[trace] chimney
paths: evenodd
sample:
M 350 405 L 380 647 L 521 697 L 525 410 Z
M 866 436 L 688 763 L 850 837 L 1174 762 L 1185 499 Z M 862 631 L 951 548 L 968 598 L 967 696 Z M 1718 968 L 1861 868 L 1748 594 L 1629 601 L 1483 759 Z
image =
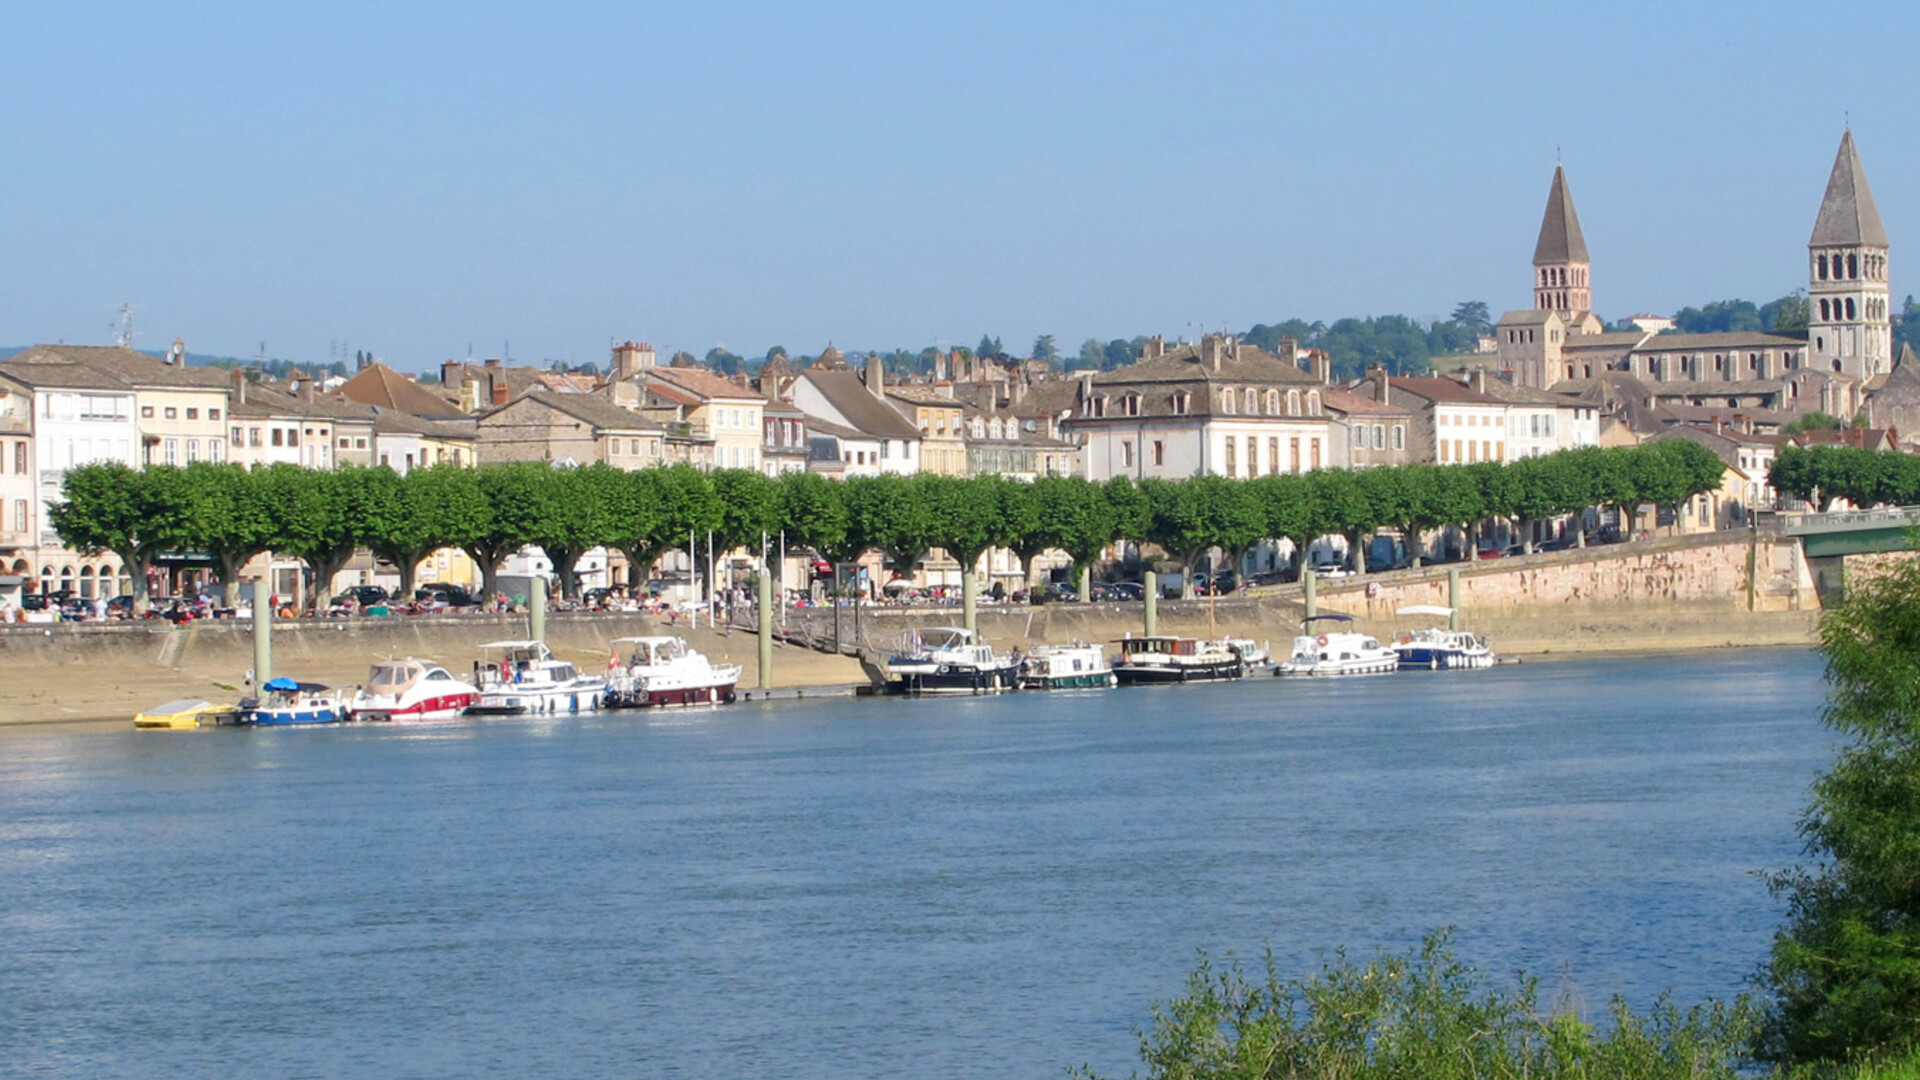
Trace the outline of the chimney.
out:
M 1224 350 L 1221 337 L 1217 334 L 1204 334 L 1201 340 L 1199 350 L 1202 363 L 1212 371 L 1217 372 L 1221 371 Z
M 497 371 L 489 375 L 490 402 L 494 407 L 506 404 L 509 398 L 509 386 L 503 372 Z
M 1288 363 L 1300 367 L 1299 349 L 1297 340 L 1289 334 L 1281 338 L 1278 345 L 1278 356 Z
M 1366 374 L 1373 387 L 1375 400 L 1384 403 L 1389 403 L 1389 397 L 1390 383 L 1388 373 L 1384 365 L 1377 363 L 1368 365 Z
M 885 400 L 885 390 L 884 361 L 881 356 L 870 354 L 867 359 L 865 371 L 865 380 L 867 388 L 876 399 Z
M 443 362 L 440 367 L 441 382 L 444 387 L 451 389 L 458 389 L 465 369 L 464 363 L 450 359 Z
M 1482 394 L 1486 394 L 1487 378 L 1487 372 L 1485 368 L 1474 368 L 1470 376 L 1470 385 L 1473 390 Z
M 628 341 L 614 347 L 612 361 L 612 377 L 617 380 L 630 378 L 638 374 L 642 368 L 653 366 L 653 351 L 649 345 Z
M 299 385 L 299 396 L 302 400 L 310 403 L 314 401 L 316 396 L 315 379 L 303 379 Z
M 1141 360 L 1149 360 L 1158 358 L 1164 355 L 1165 351 L 1164 337 L 1155 335 L 1146 341 L 1142 349 Z
M 238 404 L 245 404 L 247 400 L 247 387 L 250 381 L 247 374 L 243 369 L 235 368 L 231 374 L 233 400 Z

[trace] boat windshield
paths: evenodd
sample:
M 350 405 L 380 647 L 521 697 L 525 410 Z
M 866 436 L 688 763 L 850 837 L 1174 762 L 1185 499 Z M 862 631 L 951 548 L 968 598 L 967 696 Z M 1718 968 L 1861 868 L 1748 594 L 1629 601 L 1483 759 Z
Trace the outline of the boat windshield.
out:
M 384 695 L 396 695 L 403 692 L 419 679 L 424 672 L 420 664 L 405 662 L 389 662 L 374 665 L 370 674 L 367 689 L 370 693 Z

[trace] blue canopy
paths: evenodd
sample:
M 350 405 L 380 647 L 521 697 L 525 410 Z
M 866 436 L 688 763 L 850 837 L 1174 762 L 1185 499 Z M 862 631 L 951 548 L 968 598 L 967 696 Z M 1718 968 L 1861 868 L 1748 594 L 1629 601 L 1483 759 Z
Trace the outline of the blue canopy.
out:
M 293 680 L 285 677 L 278 677 L 268 681 L 263 685 L 263 689 L 271 691 L 293 692 L 300 690 L 300 684 Z

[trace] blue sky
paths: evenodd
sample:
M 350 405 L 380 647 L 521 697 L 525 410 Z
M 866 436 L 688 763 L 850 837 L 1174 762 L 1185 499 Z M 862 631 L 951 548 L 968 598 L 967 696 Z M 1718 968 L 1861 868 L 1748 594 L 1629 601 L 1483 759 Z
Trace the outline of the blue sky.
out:
M 1308 3 L 768 4 L 723 1 L 697 4 L 15 4 L 0 15 L 10 57 L 0 116 L 12 152 L 0 191 L 0 344 L 104 342 L 119 303 L 133 302 L 144 348 L 182 336 L 194 351 L 323 361 L 336 341 L 414 371 L 466 353 L 605 362 L 609 341 L 631 337 L 700 354 L 719 343 L 738 353 L 973 343 L 989 332 L 1018 352 L 1049 332 L 1071 353 L 1086 336 L 1181 335 L 1281 319 L 1396 313 L 1443 318 L 1460 299 L 1527 307 L 1530 254 L 1557 152 L 1565 163 L 1594 261 L 1595 305 L 1608 318 L 1737 296 L 1762 302 L 1804 284 L 1805 247 L 1843 123 L 1849 116 L 1890 234 L 1896 302 L 1920 256 L 1910 64 L 1920 37 L 1905 6 L 1869 2 L 1826 11 L 1801 5 Z

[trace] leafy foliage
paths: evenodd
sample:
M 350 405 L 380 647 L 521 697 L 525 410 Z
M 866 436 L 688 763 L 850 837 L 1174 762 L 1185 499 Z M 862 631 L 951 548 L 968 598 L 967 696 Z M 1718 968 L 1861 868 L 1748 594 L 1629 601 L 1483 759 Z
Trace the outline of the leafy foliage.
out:
M 1445 932 L 1430 935 L 1416 952 L 1355 964 L 1341 954 L 1308 979 L 1283 979 L 1269 951 L 1262 971 L 1252 978 L 1236 964 L 1217 973 L 1204 955 L 1189 977 L 1186 996 L 1154 1007 L 1152 1029 L 1141 1034 L 1140 1053 L 1148 1077 L 1163 1080 L 1484 1080 L 1492 1078 L 1543 1080 L 1734 1080 L 1738 1054 L 1753 1021 L 1746 1002 L 1706 1004 L 1683 1011 L 1664 998 L 1642 1015 L 1615 998 L 1604 1035 L 1569 1012 L 1541 1013 L 1535 980 L 1522 975 L 1513 990 L 1488 990 L 1474 971 L 1456 960 Z M 1095 1080 L 1084 1067 L 1073 1075 Z
M 1772 884 L 1788 901 L 1788 923 L 1777 936 L 1762 980 L 1774 993 L 1758 1047 L 1763 1058 L 1786 1065 L 1836 1066 L 1920 1049 L 1920 836 L 1920 561 L 1906 559 L 1880 575 L 1850 584 L 1848 598 L 1821 621 L 1820 640 L 1832 689 L 1823 720 L 1847 741 L 1831 769 L 1814 786 L 1814 801 L 1800 827 L 1810 853 L 1819 865 L 1777 875 Z

